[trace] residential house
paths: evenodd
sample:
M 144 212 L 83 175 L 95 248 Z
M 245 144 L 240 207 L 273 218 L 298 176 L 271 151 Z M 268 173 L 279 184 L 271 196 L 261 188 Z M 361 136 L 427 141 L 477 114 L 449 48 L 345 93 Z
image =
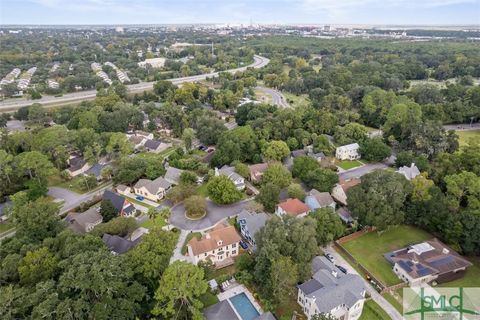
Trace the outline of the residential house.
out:
M 458 279 L 464 276 L 466 269 L 473 264 L 437 239 L 433 239 L 385 254 L 384 256 L 393 266 L 393 270 L 398 277 L 411 286 L 419 286 L 434 281 L 437 283 L 443 283 Z
M 135 136 L 140 136 L 144 138 L 145 139 L 153 139 L 154 137 L 153 133 L 151 133 L 139 130 L 136 130 L 134 133 Z
M 399 168 L 396 172 L 402 174 L 406 179 L 410 181 L 411 180 L 417 176 L 420 175 L 420 171 L 419 171 L 418 167 L 416 167 L 415 163 L 411 163 L 411 166 L 409 167 L 407 166 L 403 166 Z
M 243 320 L 239 312 L 235 309 L 236 307 L 228 300 L 230 299 L 226 299 L 208 307 L 203 310 L 203 314 L 206 320 Z M 262 314 L 255 317 L 247 318 L 254 320 L 276 320 L 276 319 L 271 312 L 267 312 Z
M 329 207 L 333 210 L 335 210 L 336 204 L 330 193 L 326 192 L 320 192 L 316 189 L 312 189 L 305 198 L 305 202 L 308 207 L 312 210 L 316 210 L 316 209 Z
M 197 264 L 201 261 L 205 261 L 209 260 L 217 266 L 224 265 L 227 263 L 233 263 L 232 258 L 238 255 L 239 251 L 239 243 L 241 239 L 233 226 L 220 223 L 208 232 L 200 239 L 194 238 L 189 241 L 187 246 L 189 255 L 193 263 Z
M 173 143 L 158 140 L 147 139 L 143 146 L 148 152 L 157 153 L 161 152 L 171 147 Z
M 143 235 L 148 234 L 149 234 L 150 230 L 146 228 L 142 227 L 138 227 L 140 228 L 135 229 L 131 234 L 128 239 L 131 241 L 135 241 L 143 236 Z
M 275 213 L 280 217 L 281 217 L 286 214 L 297 217 L 299 218 L 304 217 L 310 212 L 310 209 L 306 204 L 299 200 L 295 198 L 290 198 L 278 204 L 276 208 L 276 212 Z
M 235 172 L 235 168 L 230 166 L 229 166 L 224 165 L 221 169 L 215 168 L 215 176 L 224 175 L 226 176 L 234 183 L 235 187 L 239 190 L 244 190 L 245 188 L 245 179 L 237 173 Z
M 179 184 L 181 174 L 183 173 L 183 170 L 169 166 L 166 168 L 166 172 L 164 178 L 169 182 L 173 184 Z
M 322 256 L 316 256 L 312 262 L 312 269 L 313 275 L 311 279 L 298 286 L 298 292 L 297 301 L 301 307 L 304 313 L 309 320 L 316 314 L 325 314 L 330 315 L 337 319 L 350 320 L 358 320 L 362 312 L 365 299 L 366 289 L 362 278 L 355 274 L 344 274 L 338 271 L 335 265 Z
M 146 139 L 142 136 L 132 135 L 128 137 L 128 141 L 132 144 L 135 150 L 136 150 L 142 147 L 145 143 L 147 139 Z
M 68 214 L 65 220 L 68 228 L 78 233 L 84 234 L 92 231 L 94 227 L 103 222 L 103 216 L 99 213 L 99 209 L 93 207 L 82 213 L 74 213 Z
M 340 208 L 336 210 L 337 215 L 339 216 L 342 221 L 348 225 L 349 224 L 353 223 L 354 221 L 353 216 L 352 218 L 351 213 L 347 208 L 343 207 L 340 207 Z
M 140 242 L 141 238 L 139 238 L 134 241 L 132 241 L 128 239 L 123 238 L 117 235 L 112 235 L 105 233 L 102 238 L 102 240 L 107 247 L 111 252 L 112 254 L 117 255 L 123 254 L 127 252 L 132 249 Z
M 303 149 L 297 149 L 299 150 L 295 150 L 291 151 L 291 155 L 294 159 L 295 158 L 303 156 L 307 156 L 307 150 Z
M 332 191 L 332 195 L 335 200 L 344 205 L 347 205 L 347 191 L 352 187 L 360 183 L 360 179 L 356 178 L 353 178 L 349 180 L 342 180 L 337 183 L 334 187 Z
M 117 193 L 128 196 L 131 194 L 131 188 L 125 185 L 121 184 L 122 185 L 118 185 L 116 188 Z
M 361 158 L 359 151 L 360 147 L 358 143 L 352 143 L 352 144 L 341 146 L 337 148 L 336 149 L 336 158 L 340 160 L 356 160 Z
M 84 159 L 79 156 L 73 156 L 69 159 L 68 164 L 69 162 L 69 168 L 65 169 L 71 177 L 75 177 L 79 175 L 84 173 L 91 168 L 91 164 L 90 166 Z
M 256 164 L 248 166 L 249 169 L 250 181 L 254 183 L 259 183 L 263 174 L 268 167 L 269 164 L 267 163 L 258 163 L 260 164 Z
M 262 213 L 256 213 L 245 210 L 242 210 L 237 216 L 237 221 L 240 227 L 241 234 L 246 241 L 251 245 L 254 252 L 256 249 L 255 234 L 263 227 L 264 227 L 267 221 L 270 217 L 266 213 L 260 212 Z
M 96 163 L 85 172 L 86 175 L 91 175 L 95 177 L 97 181 L 102 181 L 103 179 L 102 172 L 103 168 L 104 168 L 108 166 L 108 164 L 106 163 L 100 164 L 102 163 Z
M 171 183 L 162 177 L 158 177 L 158 178 L 154 180 L 144 179 L 139 179 L 137 183 L 133 186 L 134 193 L 139 196 L 142 196 L 152 201 L 158 201 L 164 198 L 164 197 L 172 185 Z
M 103 195 L 102 200 L 109 200 L 116 209 L 119 215 L 125 217 L 133 217 L 135 214 L 136 210 L 133 204 L 131 203 L 123 197 L 116 193 L 106 189 Z

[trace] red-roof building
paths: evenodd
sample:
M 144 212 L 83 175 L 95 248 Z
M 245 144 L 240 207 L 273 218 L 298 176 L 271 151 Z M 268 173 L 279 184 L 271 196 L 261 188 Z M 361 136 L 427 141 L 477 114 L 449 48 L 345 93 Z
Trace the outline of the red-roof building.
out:
M 277 205 L 276 211 L 275 213 L 280 217 L 286 214 L 297 217 L 303 217 L 307 215 L 309 213 L 310 209 L 306 204 L 299 200 L 295 198 L 290 198 L 286 200 Z

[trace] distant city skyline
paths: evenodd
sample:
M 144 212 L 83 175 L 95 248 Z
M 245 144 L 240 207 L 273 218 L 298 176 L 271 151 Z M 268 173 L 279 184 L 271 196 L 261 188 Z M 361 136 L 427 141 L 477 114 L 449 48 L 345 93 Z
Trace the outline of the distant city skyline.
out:
M 351 24 L 416 25 L 480 25 L 480 0 L 314 0 L 239 0 L 233 1 L 219 0 L 51 0 L 0 0 L 0 24 L 66 24 L 180 24 L 197 23 L 266 24 Z

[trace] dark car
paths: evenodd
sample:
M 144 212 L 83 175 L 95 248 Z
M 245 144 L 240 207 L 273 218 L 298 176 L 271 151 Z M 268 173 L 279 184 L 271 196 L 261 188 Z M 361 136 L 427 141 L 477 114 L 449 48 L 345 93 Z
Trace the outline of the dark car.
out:
M 248 246 L 244 241 L 240 241 L 240 243 L 239 243 L 241 247 L 245 250 L 249 249 L 248 248 Z
M 347 274 L 347 270 L 343 267 L 339 265 L 336 265 L 336 266 L 339 270 L 345 274 Z
M 206 151 L 207 149 L 207 147 L 203 145 L 200 145 L 198 148 L 198 150 L 202 151 Z

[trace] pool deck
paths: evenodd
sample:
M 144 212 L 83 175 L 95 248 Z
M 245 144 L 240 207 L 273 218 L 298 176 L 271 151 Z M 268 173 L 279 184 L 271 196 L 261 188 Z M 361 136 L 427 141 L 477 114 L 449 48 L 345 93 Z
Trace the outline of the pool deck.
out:
M 237 284 L 233 285 L 225 291 L 218 294 L 217 296 L 219 300 L 219 301 L 228 300 L 228 301 L 232 308 L 235 312 L 239 319 L 243 319 L 242 318 L 237 312 L 231 301 L 229 300 L 230 298 L 242 293 L 245 293 L 248 298 L 257 311 L 260 315 L 264 313 L 261 307 L 250 292 L 244 285 L 240 284 Z

